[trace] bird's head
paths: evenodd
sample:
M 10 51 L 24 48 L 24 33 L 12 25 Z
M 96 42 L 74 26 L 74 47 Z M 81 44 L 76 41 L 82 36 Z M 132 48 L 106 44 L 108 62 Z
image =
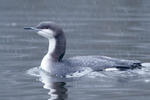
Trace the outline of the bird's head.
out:
M 27 27 L 23 29 L 30 30 L 34 30 L 35 31 L 40 35 L 46 38 L 50 39 L 55 38 L 60 35 L 61 35 L 62 32 L 63 34 L 62 29 L 63 28 L 61 28 L 54 23 L 49 21 L 45 22 L 42 22 L 35 27 Z

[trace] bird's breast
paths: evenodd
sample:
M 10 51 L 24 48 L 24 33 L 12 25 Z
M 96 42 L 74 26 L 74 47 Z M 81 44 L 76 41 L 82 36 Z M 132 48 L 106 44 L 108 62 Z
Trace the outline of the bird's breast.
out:
M 42 60 L 41 63 L 40 67 L 45 71 L 47 72 L 51 72 L 52 68 L 52 59 L 49 55 L 45 55 Z

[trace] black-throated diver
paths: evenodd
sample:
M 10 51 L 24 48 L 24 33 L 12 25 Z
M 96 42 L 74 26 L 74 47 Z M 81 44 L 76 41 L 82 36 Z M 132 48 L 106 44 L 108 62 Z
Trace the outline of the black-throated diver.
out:
M 142 66 L 140 61 L 128 60 L 123 60 L 109 57 L 103 56 L 78 56 L 62 60 L 63 57 L 65 53 L 66 45 L 66 40 L 65 35 L 62 28 L 55 24 L 54 22 L 46 21 L 47 22 L 42 22 L 38 25 L 35 27 L 31 27 L 23 28 L 29 30 L 33 30 L 37 32 L 40 35 L 48 39 L 49 41 L 49 46 L 47 54 L 44 57 L 41 63 L 41 64 L 40 68 L 52 74 L 57 75 L 64 75 L 72 73 L 78 71 L 80 71 L 87 67 L 93 69 L 91 70 L 98 71 L 103 70 L 107 68 L 117 68 L 122 70 L 127 69 L 141 68 Z

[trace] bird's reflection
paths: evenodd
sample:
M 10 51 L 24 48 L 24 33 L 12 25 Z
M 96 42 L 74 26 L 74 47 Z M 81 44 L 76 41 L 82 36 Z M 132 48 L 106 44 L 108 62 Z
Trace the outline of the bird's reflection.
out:
M 67 88 L 65 87 L 66 83 L 62 80 L 55 78 L 50 77 L 47 73 L 41 71 L 40 74 L 40 81 L 44 84 L 43 87 L 44 89 L 48 89 L 49 91 L 48 95 L 50 95 L 50 98 L 47 100 L 66 100 L 68 95 L 67 92 Z

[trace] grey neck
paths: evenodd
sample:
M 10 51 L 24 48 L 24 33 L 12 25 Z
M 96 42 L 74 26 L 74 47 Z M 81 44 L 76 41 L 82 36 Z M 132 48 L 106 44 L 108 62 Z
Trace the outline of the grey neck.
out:
M 57 36 L 51 39 L 49 39 L 49 43 L 48 54 L 51 58 L 51 59 L 53 62 L 57 62 L 61 61 L 65 53 L 66 45 L 66 39 L 64 34 L 62 34 L 64 33 L 60 34 Z

